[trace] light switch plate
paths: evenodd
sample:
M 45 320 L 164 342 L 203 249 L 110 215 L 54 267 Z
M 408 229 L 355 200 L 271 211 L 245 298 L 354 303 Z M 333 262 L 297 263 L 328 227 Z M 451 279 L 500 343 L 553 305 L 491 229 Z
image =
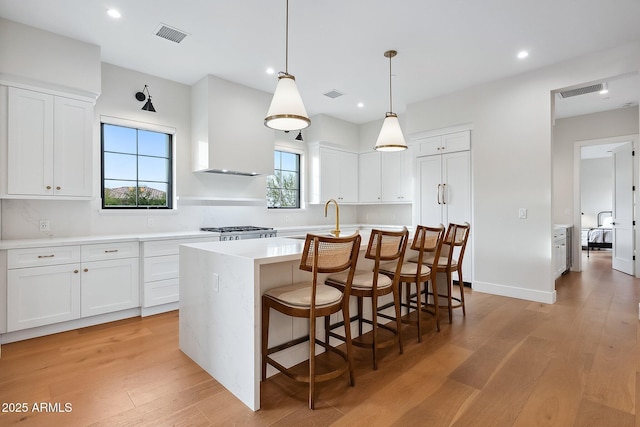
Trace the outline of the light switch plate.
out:
M 527 217 L 527 209 L 525 208 L 519 208 L 518 213 L 519 220 L 520 219 L 526 219 Z

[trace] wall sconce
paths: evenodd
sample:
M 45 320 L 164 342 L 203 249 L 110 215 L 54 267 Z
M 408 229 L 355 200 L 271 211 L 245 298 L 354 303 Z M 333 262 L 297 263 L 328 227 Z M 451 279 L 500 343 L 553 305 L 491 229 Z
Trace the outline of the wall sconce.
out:
M 157 112 L 156 111 L 151 101 L 151 96 L 149 92 L 148 87 L 149 86 L 145 85 L 142 91 L 135 94 L 136 99 L 141 102 L 146 100 L 147 101 L 143 107 L 142 106 L 142 110 L 153 112 Z M 145 92 L 146 90 L 146 96 L 144 92 Z

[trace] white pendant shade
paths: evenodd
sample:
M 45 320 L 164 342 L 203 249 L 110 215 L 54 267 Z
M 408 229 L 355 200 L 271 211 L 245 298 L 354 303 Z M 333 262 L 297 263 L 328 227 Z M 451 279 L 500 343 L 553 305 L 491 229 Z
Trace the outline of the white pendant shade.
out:
M 266 117 L 263 123 L 268 127 L 277 130 L 288 131 L 304 129 L 309 126 L 310 121 L 295 82 L 295 77 L 286 73 L 282 73 L 279 77 L 278 83 L 275 91 Z
M 378 151 L 399 151 L 407 149 L 407 146 L 396 114 L 387 112 L 381 130 L 375 145 L 374 149 Z

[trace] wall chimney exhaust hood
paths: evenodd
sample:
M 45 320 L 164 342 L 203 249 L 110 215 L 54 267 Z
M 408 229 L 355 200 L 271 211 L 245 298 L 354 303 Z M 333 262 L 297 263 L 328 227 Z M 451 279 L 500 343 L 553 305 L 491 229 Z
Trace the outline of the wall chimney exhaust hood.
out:
M 192 119 L 191 126 L 193 172 L 199 172 L 246 176 L 273 175 L 273 158 L 275 131 L 264 126 L 264 112 L 268 107 L 271 100 L 271 94 L 208 75 L 193 85 L 191 89 L 191 105 Z

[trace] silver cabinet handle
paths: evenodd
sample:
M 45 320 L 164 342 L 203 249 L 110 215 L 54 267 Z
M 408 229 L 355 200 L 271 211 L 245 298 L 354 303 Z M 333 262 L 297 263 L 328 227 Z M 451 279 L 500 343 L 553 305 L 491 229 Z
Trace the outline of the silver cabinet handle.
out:
M 52 258 L 56 256 L 53 254 L 50 255 L 38 255 L 38 257 L 39 259 L 44 258 Z
M 441 203 L 440 198 L 440 194 L 441 184 L 438 184 L 437 189 L 437 202 L 440 206 Z
M 108 253 L 116 253 L 119 251 L 116 249 L 114 250 L 106 250 L 103 252 Z
M 446 197 L 446 184 L 442 184 L 442 190 L 443 188 L 442 195 L 442 204 L 447 204 Z

